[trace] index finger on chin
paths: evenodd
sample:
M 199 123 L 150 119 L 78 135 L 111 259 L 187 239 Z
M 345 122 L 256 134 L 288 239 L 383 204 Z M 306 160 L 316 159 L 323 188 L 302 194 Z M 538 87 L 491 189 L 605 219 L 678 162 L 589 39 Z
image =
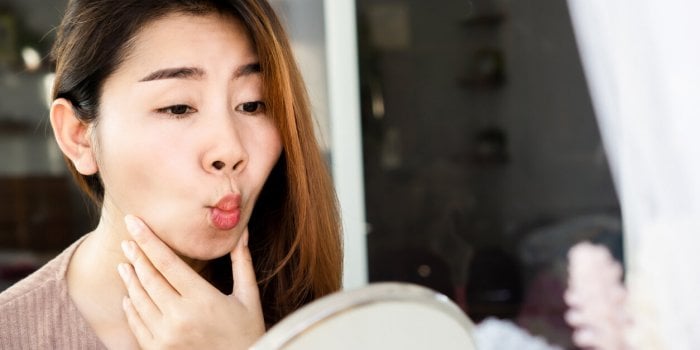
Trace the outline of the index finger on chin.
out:
M 245 305 L 248 307 L 260 308 L 259 292 L 251 255 L 247 244 L 249 235 L 248 229 L 246 228 L 234 250 L 231 252 L 232 272 L 234 282 L 233 295 L 241 301 Z

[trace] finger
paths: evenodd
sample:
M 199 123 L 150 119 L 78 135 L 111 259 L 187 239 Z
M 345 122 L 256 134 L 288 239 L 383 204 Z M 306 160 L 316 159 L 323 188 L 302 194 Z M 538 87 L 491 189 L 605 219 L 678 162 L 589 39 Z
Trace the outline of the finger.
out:
M 162 312 L 158 308 L 144 289 L 139 281 L 133 268 L 128 264 L 123 263 L 118 265 L 118 271 L 127 289 L 129 299 L 143 321 L 151 325 L 159 321 L 162 316 Z
M 122 248 L 125 255 L 132 265 L 135 273 L 133 281 L 137 281 L 147 295 L 143 296 L 138 296 L 149 300 L 152 300 L 159 310 L 165 312 L 165 308 L 171 300 L 180 297 L 177 292 L 168 282 L 153 266 L 134 241 L 122 241 Z
M 135 308 L 129 297 L 124 297 L 122 307 L 126 315 L 127 320 L 129 327 L 136 338 L 139 344 L 143 348 L 148 348 L 147 344 L 149 344 L 152 342 L 153 336 L 151 332 L 141 318 L 138 312 Z
M 181 295 L 187 294 L 189 290 L 202 290 L 202 288 L 212 288 L 210 284 L 206 283 L 194 270 L 181 259 L 147 227 L 144 222 L 132 215 L 126 215 L 125 222 L 128 230 L 138 245 L 141 250 L 152 264 L 177 292 Z
M 232 268 L 232 273 L 234 281 L 233 294 L 242 303 L 247 307 L 256 309 L 260 307 L 260 303 L 259 292 L 252 262 L 252 258 L 247 244 L 249 235 L 247 227 L 231 254 Z

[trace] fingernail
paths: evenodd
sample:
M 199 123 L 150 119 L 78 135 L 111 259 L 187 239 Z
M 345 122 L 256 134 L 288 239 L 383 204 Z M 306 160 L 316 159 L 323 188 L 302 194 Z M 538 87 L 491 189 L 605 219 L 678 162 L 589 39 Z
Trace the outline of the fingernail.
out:
M 117 265 L 117 269 L 120 276 L 125 282 L 128 280 L 128 275 L 126 269 L 126 265 L 127 264 L 121 263 Z
M 135 257 L 135 252 L 133 242 L 129 241 L 122 241 L 121 243 L 121 247 L 125 255 L 129 260 L 133 261 Z
M 131 215 L 126 215 L 124 218 L 125 223 L 128 231 L 134 234 L 138 233 L 140 231 L 141 225 L 139 221 L 134 217 Z

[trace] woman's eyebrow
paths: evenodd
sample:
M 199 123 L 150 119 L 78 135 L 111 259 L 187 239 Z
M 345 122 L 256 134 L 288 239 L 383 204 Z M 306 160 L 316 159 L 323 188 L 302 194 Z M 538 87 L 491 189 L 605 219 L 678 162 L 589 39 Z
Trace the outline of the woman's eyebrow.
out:
M 261 68 L 259 63 L 255 62 L 256 63 L 252 63 L 246 64 L 238 68 L 234 73 L 233 79 L 234 78 L 235 79 L 240 78 L 240 77 L 249 75 L 259 73 L 261 72 Z
M 140 82 L 144 82 L 165 79 L 200 79 L 206 75 L 203 69 L 196 67 L 178 67 L 176 68 L 171 68 L 161 69 L 153 72 L 149 74 L 143 78 L 138 81 Z
M 154 71 L 138 81 L 141 82 L 145 82 L 164 79 L 202 79 L 206 74 L 204 70 L 197 67 L 177 67 L 175 68 L 167 68 Z M 260 73 L 261 69 L 260 64 L 256 62 L 257 63 L 251 63 L 240 66 L 234 73 L 234 79 L 253 74 Z

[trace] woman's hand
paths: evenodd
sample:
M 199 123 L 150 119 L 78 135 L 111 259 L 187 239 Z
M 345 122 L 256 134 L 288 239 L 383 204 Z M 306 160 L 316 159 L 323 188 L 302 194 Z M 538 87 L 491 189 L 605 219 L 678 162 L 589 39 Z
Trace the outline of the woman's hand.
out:
M 124 299 L 123 306 L 130 327 L 141 347 L 145 349 L 245 349 L 254 343 L 265 331 L 259 294 L 251 257 L 247 244 L 248 238 L 247 227 L 231 255 L 234 286 L 232 295 L 224 295 L 195 272 L 155 235 L 140 219 L 130 215 L 125 218 L 128 229 L 135 241 L 122 242 L 123 251 L 131 264 L 120 264 L 118 268 L 129 294 Z

